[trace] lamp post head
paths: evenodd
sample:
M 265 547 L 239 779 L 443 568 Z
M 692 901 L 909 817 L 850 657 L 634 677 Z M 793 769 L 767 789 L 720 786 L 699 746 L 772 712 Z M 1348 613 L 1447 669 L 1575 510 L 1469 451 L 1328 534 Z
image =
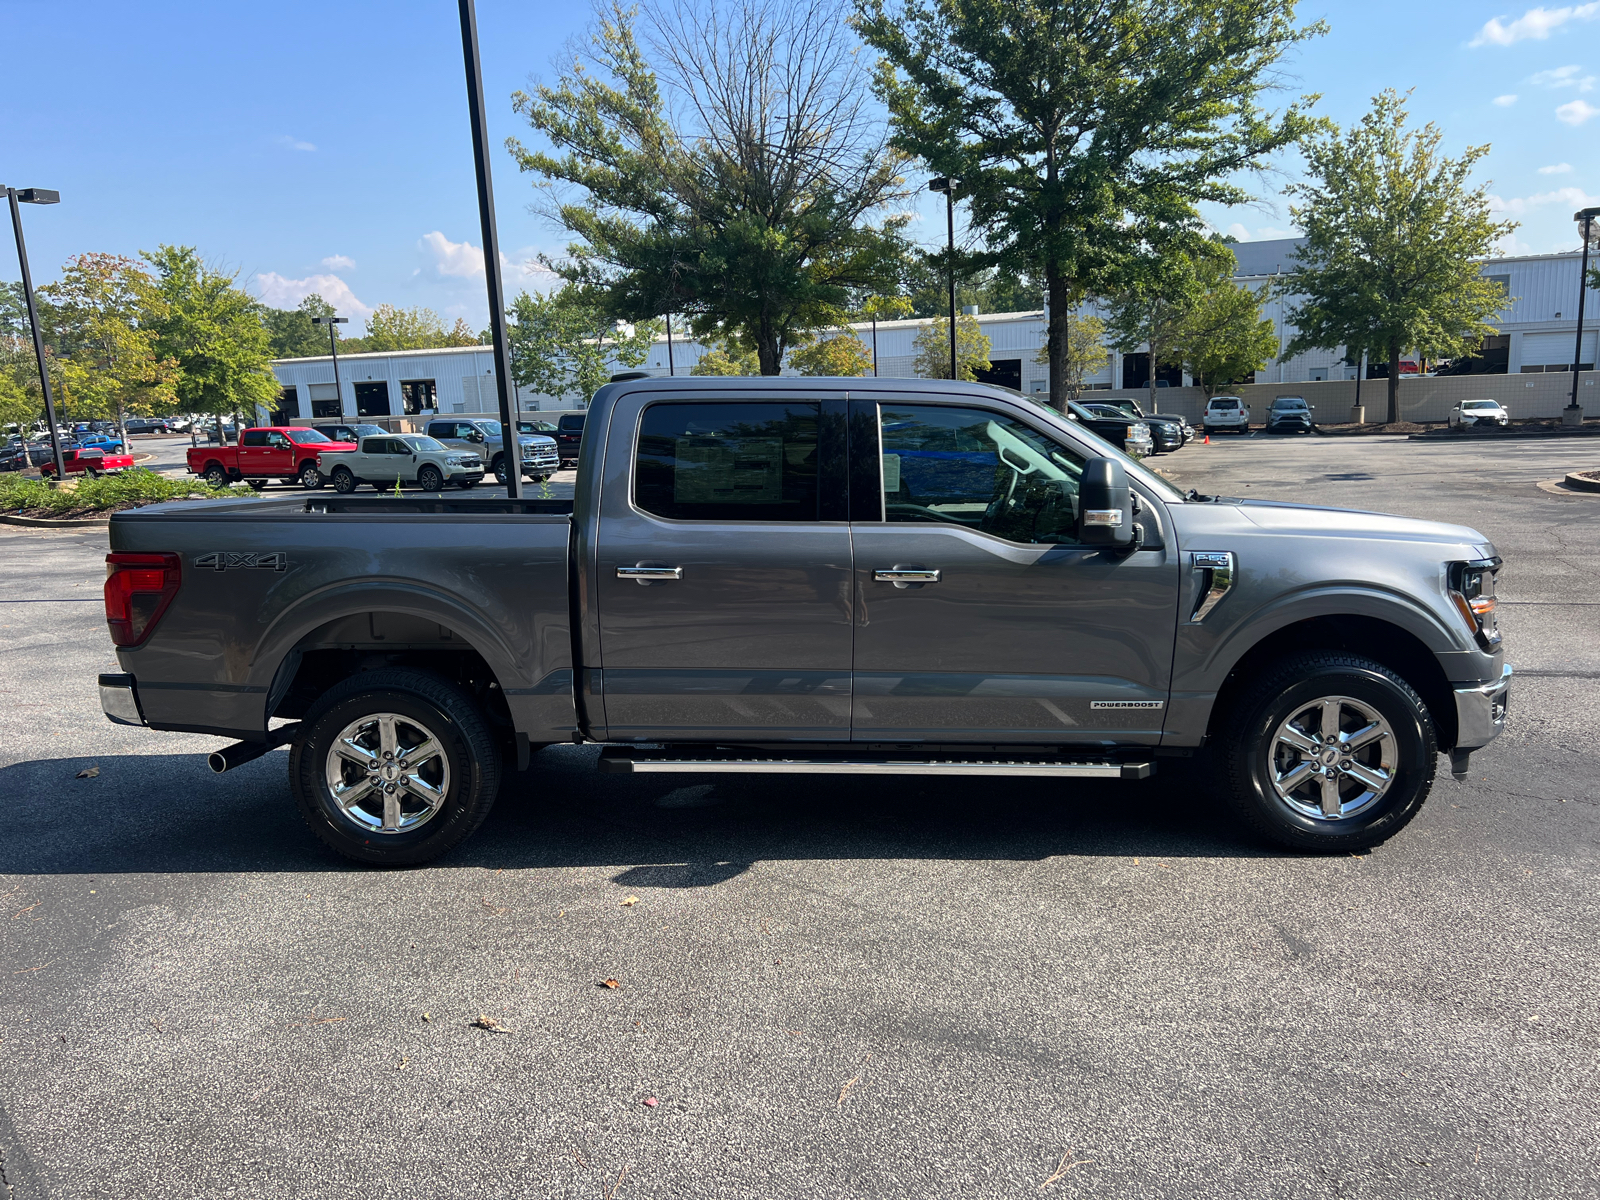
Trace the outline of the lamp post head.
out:
M 951 177 L 940 176 L 930 180 L 928 187 L 930 191 L 944 193 L 952 195 L 959 186 L 960 181 Z
M 333 325 L 341 323 L 348 323 L 348 318 L 334 316 L 330 317 L 317 316 L 312 318 L 314 324 L 319 325 Z
M 60 202 L 60 192 L 55 190 L 39 188 L 15 189 L 18 201 L 22 203 L 39 204 L 55 204 Z

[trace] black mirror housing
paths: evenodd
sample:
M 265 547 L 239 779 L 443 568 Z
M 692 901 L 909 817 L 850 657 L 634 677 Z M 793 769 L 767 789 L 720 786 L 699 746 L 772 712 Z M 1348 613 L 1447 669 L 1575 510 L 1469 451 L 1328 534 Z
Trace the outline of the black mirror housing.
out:
M 1123 464 L 1111 457 L 1089 458 L 1081 477 L 1079 490 L 1080 512 L 1080 539 L 1085 544 L 1124 548 L 1132 545 L 1136 536 L 1133 515 L 1132 497 Z

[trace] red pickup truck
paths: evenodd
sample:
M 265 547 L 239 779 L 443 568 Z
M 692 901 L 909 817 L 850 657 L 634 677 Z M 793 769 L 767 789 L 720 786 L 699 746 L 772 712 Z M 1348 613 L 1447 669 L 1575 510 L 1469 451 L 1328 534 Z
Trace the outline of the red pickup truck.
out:
M 65 471 L 68 476 L 86 473 L 91 476 L 121 471 L 133 467 L 134 460 L 131 454 L 107 454 L 97 447 L 62 447 L 62 453 Z M 51 458 L 40 465 L 41 475 L 47 478 L 55 476 L 55 461 Z
M 196 446 L 187 451 L 188 470 L 203 477 L 216 488 L 241 479 L 260 489 L 273 479 L 299 484 L 308 489 L 320 488 L 325 481 L 318 466 L 317 453 L 328 451 L 356 451 L 354 442 L 335 442 L 317 430 L 307 427 L 255 427 L 244 430 L 237 446 Z

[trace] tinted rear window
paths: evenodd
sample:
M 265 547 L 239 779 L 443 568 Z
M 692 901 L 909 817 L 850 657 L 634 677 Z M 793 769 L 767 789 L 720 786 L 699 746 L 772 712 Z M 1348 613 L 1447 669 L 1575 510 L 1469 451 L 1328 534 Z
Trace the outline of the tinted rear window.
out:
M 1215 398 L 1210 402 L 1210 406 L 1215 409 L 1235 409 L 1239 407 L 1239 402 L 1237 398 Z
M 585 414 L 570 414 L 559 417 L 558 429 L 564 433 L 581 432 L 584 426 Z
M 739 403 L 662 403 L 647 408 L 641 419 L 634 483 L 635 504 L 647 512 L 674 519 L 721 521 L 814 521 L 818 519 L 818 437 L 820 405 L 813 403 L 747 402 Z

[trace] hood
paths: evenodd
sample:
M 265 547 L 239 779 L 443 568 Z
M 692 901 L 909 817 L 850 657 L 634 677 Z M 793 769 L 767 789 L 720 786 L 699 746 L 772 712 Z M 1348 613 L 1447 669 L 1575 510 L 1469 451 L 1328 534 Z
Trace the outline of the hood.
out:
M 1241 515 L 1253 525 L 1270 532 L 1318 537 L 1352 537 L 1432 543 L 1451 546 L 1468 545 L 1479 547 L 1484 558 L 1494 556 L 1494 545 L 1481 532 L 1465 526 L 1365 511 L 1323 507 L 1265 500 L 1247 499 L 1236 501 Z

